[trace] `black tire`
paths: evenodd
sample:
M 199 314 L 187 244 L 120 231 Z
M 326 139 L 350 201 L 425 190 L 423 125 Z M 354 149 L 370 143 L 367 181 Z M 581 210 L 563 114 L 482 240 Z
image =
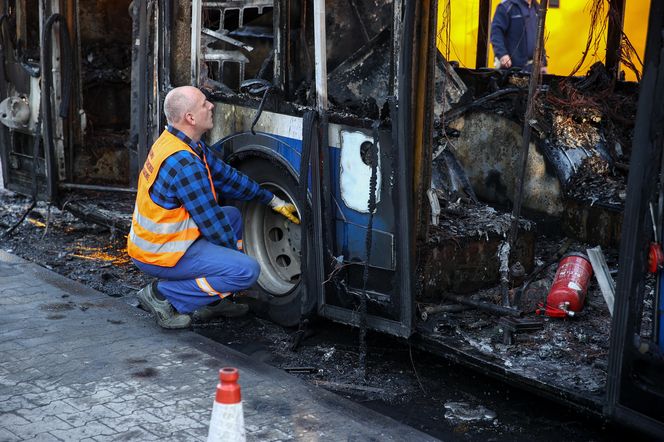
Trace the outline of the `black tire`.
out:
M 291 223 L 267 206 L 255 201 L 242 203 L 244 249 L 247 254 L 257 259 L 261 265 L 261 275 L 258 281 L 259 299 L 250 303 L 253 311 L 259 315 L 266 316 L 276 323 L 285 326 L 295 326 L 299 324 L 302 317 L 312 313 L 317 305 L 316 294 L 303 289 L 304 283 L 301 276 L 300 255 L 300 235 L 306 233 L 309 237 L 309 244 L 312 244 L 310 230 L 304 226 Z M 286 201 L 292 202 L 297 208 L 300 215 L 304 212 L 296 200 L 298 193 L 297 181 L 283 166 L 265 159 L 252 158 L 244 160 L 238 165 L 238 169 L 262 186 Z

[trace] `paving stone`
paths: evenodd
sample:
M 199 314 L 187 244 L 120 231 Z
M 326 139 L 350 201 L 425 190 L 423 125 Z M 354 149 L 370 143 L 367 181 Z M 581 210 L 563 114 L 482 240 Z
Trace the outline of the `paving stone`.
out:
M 182 442 L 197 441 L 204 441 L 207 437 L 207 431 L 203 434 L 195 434 L 190 431 L 183 430 L 181 431 L 175 432 L 169 435 L 168 439 L 174 441 Z
M 152 441 L 163 440 L 158 437 L 139 427 L 136 427 L 118 434 L 110 436 L 97 436 L 95 439 L 99 442 L 124 442 L 143 441 L 147 442 Z
M 2 288 L 0 290 L 0 294 L 11 296 L 15 294 L 20 291 L 26 293 L 20 293 L 23 294 L 28 295 L 29 291 L 26 289 L 30 289 L 31 286 L 27 284 L 24 280 L 14 277 L 15 278 L 7 279 L 3 280 Z
M 3 441 L 9 442 L 20 441 L 21 439 L 13 433 L 8 430 L 4 428 L 0 425 L 0 440 Z
M 119 414 L 103 405 L 96 405 L 88 409 L 85 409 L 83 414 L 76 410 L 72 413 L 59 413 L 58 416 L 70 424 L 74 427 L 77 427 L 85 425 L 89 422 L 96 421 L 104 421 L 110 418 L 120 417 Z
M 21 426 L 26 425 L 31 423 L 31 421 L 23 416 L 18 415 L 20 414 L 10 412 L 2 414 L 2 425 L 6 427 L 10 427 Z
M 53 434 L 56 437 L 60 438 L 52 432 L 57 431 L 71 429 L 71 426 L 56 416 L 48 416 L 35 423 L 29 423 L 26 425 L 15 425 L 11 427 L 11 431 L 17 435 L 23 440 L 37 437 L 39 435 L 49 433 Z
M 89 422 L 84 426 L 63 430 L 49 431 L 53 435 L 64 440 L 78 441 L 87 437 L 104 436 L 109 436 L 115 434 L 115 431 L 107 426 L 99 422 Z
M 58 442 L 63 440 L 61 439 L 60 439 L 49 433 L 40 433 L 34 437 L 29 439 L 24 440 L 27 442 Z
M 202 422 L 199 418 L 198 420 L 188 417 L 167 415 L 165 416 L 159 416 L 166 420 L 159 423 L 142 423 L 141 426 L 152 433 L 163 437 L 168 438 L 173 434 L 179 432 L 177 431 L 201 428 L 208 429 L 208 422 Z
M 39 416 L 43 417 L 47 416 L 64 415 L 64 414 L 77 412 L 79 411 L 70 406 L 62 400 L 54 400 L 46 405 L 38 407 L 32 407 L 21 410 L 19 410 L 19 413 L 32 421 L 34 421 L 31 416 Z
M 134 410 L 131 414 L 114 418 L 107 418 L 103 420 L 104 424 L 112 428 L 119 433 L 124 432 L 128 432 L 132 429 L 136 429 L 142 424 L 148 423 L 149 424 L 160 424 L 165 417 L 160 415 L 158 416 L 144 410 Z
M 144 410 L 149 411 L 156 406 L 159 410 L 160 403 L 155 403 L 152 398 L 136 396 L 130 396 L 134 399 L 125 400 L 121 397 L 115 399 L 115 401 L 106 403 L 105 405 L 120 415 L 129 415 L 136 410 Z

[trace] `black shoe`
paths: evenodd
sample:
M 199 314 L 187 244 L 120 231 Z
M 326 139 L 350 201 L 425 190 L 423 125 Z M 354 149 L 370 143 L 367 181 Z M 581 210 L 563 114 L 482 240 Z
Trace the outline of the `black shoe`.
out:
M 229 299 L 230 297 L 225 298 L 203 307 L 195 311 L 194 315 L 197 320 L 201 322 L 207 322 L 216 318 L 223 317 L 238 317 L 247 313 L 249 309 L 249 306 L 245 304 L 235 304 Z

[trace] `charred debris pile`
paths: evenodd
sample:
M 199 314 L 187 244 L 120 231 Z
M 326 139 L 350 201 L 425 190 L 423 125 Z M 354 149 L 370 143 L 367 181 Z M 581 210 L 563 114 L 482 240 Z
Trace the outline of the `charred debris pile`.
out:
M 534 96 L 535 117 L 529 123 L 532 129 L 525 182 L 523 207 L 529 218 L 537 222 L 539 233 L 568 236 L 583 242 L 594 243 L 607 247 L 618 247 L 622 213 L 624 205 L 638 89 L 638 84 L 614 81 L 601 63 L 595 63 L 584 77 L 563 77 L 547 75 Z M 521 148 L 529 75 L 516 71 L 454 69 L 441 58 L 439 62 L 437 93 L 437 119 L 435 123 L 432 183 L 444 225 L 438 226 L 434 216 L 432 225 L 432 242 L 447 232 L 459 230 L 477 232 L 477 236 L 485 236 L 499 221 L 500 213 L 495 220 L 487 221 L 485 216 L 466 216 L 485 204 L 507 213 L 514 203 L 518 156 Z M 460 221 L 453 226 L 448 225 L 455 219 Z M 533 226 L 525 225 L 526 232 Z
M 538 152 L 544 157 L 547 173 L 555 176 L 560 183 L 562 199 L 573 199 L 592 204 L 601 203 L 620 210 L 623 206 L 638 91 L 638 84 L 613 81 L 602 63 L 595 63 L 584 77 L 546 76 L 535 97 L 536 120 L 530 122 L 534 131 L 533 142 Z M 492 113 L 523 127 L 529 77 L 517 72 L 488 70 L 472 70 L 457 69 L 458 76 L 466 87 L 465 93 L 442 114 L 435 135 L 439 153 L 449 148 L 454 155 L 455 141 L 461 135 L 455 123 L 466 115 L 477 113 Z
M 545 76 L 534 98 L 536 117 L 530 121 L 532 132 L 525 182 L 524 210 L 509 262 L 501 255 L 509 233 L 517 154 L 521 145 L 529 77 L 514 71 L 452 69 L 444 62 L 439 84 L 438 120 L 435 129 L 432 186 L 438 208 L 420 256 L 419 330 L 425 344 L 445 345 L 461 358 L 481 359 L 501 372 L 510 372 L 550 386 L 559 393 L 597 398 L 604 390 L 611 319 L 609 303 L 593 276 L 581 290 L 586 294 L 582 311 L 551 317 L 547 297 L 556 278 L 556 270 L 563 257 L 588 254 L 589 249 L 600 244 L 607 271 L 604 278 L 614 279 L 617 272 L 617 255 L 637 100 L 637 84 L 613 81 L 601 63 L 592 66 L 585 77 Z M 508 274 L 509 303 L 507 311 L 501 293 L 500 276 Z M 643 328 L 649 328 L 651 311 L 644 307 Z M 648 297 L 652 303 L 652 281 Z
M 531 221 L 521 221 L 521 242 L 517 244 L 520 260 L 530 272 L 536 235 L 567 236 L 585 243 L 616 247 L 619 242 L 622 212 L 626 195 L 626 184 L 637 96 L 637 84 L 613 81 L 602 64 L 598 63 L 592 66 L 585 77 L 546 76 L 534 98 L 535 118 L 529 122 L 533 130 L 525 180 L 524 210 Z M 441 239 L 462 243 L 464 238 L 480 239 L 497 244 L 508 234 L 510 219 L 508 212 L 513 203 L 518 154 L 521 147 L 529 76 L 516 71 L 452 69 L 448 63 L 439 58 L 439 80 L 437 86 L 437 110 L 440 117 L 435 124 L 431 200 L 434 194 L 439 209 L 434 208 L 427 246 L 432 249 L 440 249 Z M 480 265 L 483 269 L 495 267 L 492 256 Z M 498 268 L 490 270 L 486 282 L 496 278 Z M 483 251 L 482 255 L 496 255 Z

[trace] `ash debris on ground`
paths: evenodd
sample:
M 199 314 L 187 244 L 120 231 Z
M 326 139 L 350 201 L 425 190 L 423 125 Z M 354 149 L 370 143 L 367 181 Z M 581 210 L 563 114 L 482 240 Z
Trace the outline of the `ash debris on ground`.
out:
M 457 422 L 480 421 L 492 421 L 498 416 L 494 411 L 490 410 L 483 406 L 473 406 L 465 402 L 450 401 L 444 404 L 446 409 L 445 418 Z
M 64 199 L 63 208 L 80 219 L 93 223 L 99 226 L 108 228 L 112 237 L 119 235 L 123 237 L 129 232 L 131 225 L 135 196 L 131 193 L 102 194 L 98 192 L 88 192 L 85 194 L 70 194 Z
M 440 220 L 438 226 L 431 226 L 427 243 L 430 246 L 434 246 L 440 242 L 459 237 L 470 237 L 475 236 L 488 238 L 488 235 L 493 233 L 505 238 L 509 232 L 511 225 L 511 215 L 507 213 L 502 213 L 487 205 L 459 199 L 455 201 L 446 201 L 446 197 L 437 192 L 440 200 L 444 201 L 441 208 Z M 520 230 L 530 230 L 534 227 L 534 223 L 526 219 L 520 219 Z
M 124 233 L 81 220 L 67 211 L 63 211 L 44 202 L 38 202 L 25 219 L 13 232 L 0 240 L 0 245 L 8 251 L 111 296 L 118 297 L 129 295 L 145 284 L 146 280 L 133 265 L 124 251 L 126 240 Z M 0 204 L 4 209 L 0 218 L 0 227 L 5 231 L 13 226 L 31 205 L 31 200 L 9 191 L 0 190 Z
M 504 329 L 498 317 L 472 309 L 431 314 L 424 326 L 433 331 L 433 338 L 446 342 L 462 342 L 466 352 L 475 352 L 488 362 L 531 379 L 541 379 L 561 389 L 578 393 L 585 397 L 596 397 L 604 392 L 607 371 L 611 318 L 607 305 L 596 282 L 591 280 L 583 310 L 572 318 L 561 319 L 535 316 L 535 311 L 546 303 L 546 296 L 554 278 L 557 266 L 551 265 L 538 276 L 526 289 L 518 306 L 524 313 L 524 318 L 541 320 L 542 328 L 538 331 L 518 333 L 514 335 L 515 342 L 511 345 L 504 344 Z M 562 241 L 539 237 L 537 243 L 536 264 L 541 265 L 557 252 Z M 496 287 L 476 292 L 471 299 L 500 305 L 500 290 Z M 609 268 L 617 270 L 617 252 L 609 249 L 605 254 Z M 589 246 L 574 242 L 568 250 L 584 252 Z
M 580 168 L 567 187 L 567 196 L 582 202 L 587 202 L 592 206 L 598 202 L 612 207 L 623 208 L 627 192 L 627 187 L 626 176 L 618 175 L 611 171 L 608 162 L 596 157 L 590 157 L 584 160 Z
M 577 121 L 573 117 L 558 110 L 554 110 L 552 121 L 551 138 L 558 144 L 567 148 L 581 146 L 591 148 L 595 146 L 601 141 L 601 137 L 593 123 L 597 123 L 601 121 L 601 116 L 593 112 L 588 111 L 588 115 L 582 117 L 581 121 Z

